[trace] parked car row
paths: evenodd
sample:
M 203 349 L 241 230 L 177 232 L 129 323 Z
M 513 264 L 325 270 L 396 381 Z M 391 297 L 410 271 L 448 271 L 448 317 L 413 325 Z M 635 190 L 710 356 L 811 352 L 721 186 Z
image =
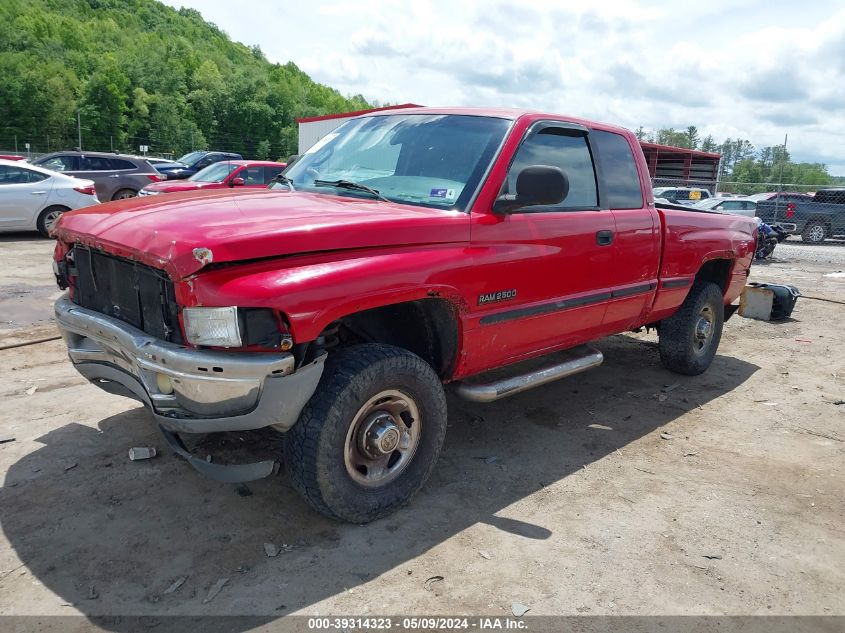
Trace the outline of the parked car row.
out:
M 759 218 L 765 223 L 795 235 L 800 235 L 803 241 L 809 243 L 819 243 L 827 239 L 845 237 L 845 188 L 832 188 L 822 189 L 812 194 L 785 191 L 759 193 L 747 196 L 729 193 L 719 193 L 714 197 L 708 189 L 693 187 L 658 187 L 653 190 L 656 201 L 686 206 L 697 209 Z
M 265 187 L 286 167 L 285 163 L 243 160 L 240 154 L 224 152 L 198 151 L 187 154 L 177 161 L 115 153 L 78 151 L 63 151 L 44 155 L 30 163 L 21 155 L 0 156 L 0 231 L 36 230 L 46 236 L 59 216 L 66 211 L 102 202 L 129 198 L 139 195 L 147 195 L 212 188 L 237 187 Z

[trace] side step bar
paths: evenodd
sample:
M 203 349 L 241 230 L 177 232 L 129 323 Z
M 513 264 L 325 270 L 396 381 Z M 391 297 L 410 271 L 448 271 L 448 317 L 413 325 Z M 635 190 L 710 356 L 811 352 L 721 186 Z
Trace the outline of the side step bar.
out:
M 519 375 L 505 378 L 494 382 L 473 384 L 462 382 L 458 383 L 457 388 L 458 394 L 465 399 L 476 402 L 492 402 L 501 398 L 515 394 L 599 366 L 603 361 L 603 354 L 598 350 L 589 346 L 582 346 L 568 350 L 574 355 L 567 360 Z

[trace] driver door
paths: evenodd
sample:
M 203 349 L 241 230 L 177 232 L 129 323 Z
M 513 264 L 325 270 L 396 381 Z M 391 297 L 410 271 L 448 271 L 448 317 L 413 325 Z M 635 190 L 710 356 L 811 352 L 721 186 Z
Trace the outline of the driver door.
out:
M 614 248 L 615 221 L 611 210 L 599 208 L 596 174 L 586 128 L 564 122 L 540 121 L 529 128 L 509 168 L 502 193 L 514 193 L 517 175 L 523 168 L 533 165 L 557 166 L 569 177 L 569 195 L 557 205 L 525 207 L 509 214 L 473 213 L 472 242 L 477 283 L 467 337 L 474 340 L 467 349 L 481 350 L 475 358 L 468 358 L 467 374 L 488 366 L 515 362 L 542 349 L 564 348 L 601 336 L 604 316 L 611 294 Z

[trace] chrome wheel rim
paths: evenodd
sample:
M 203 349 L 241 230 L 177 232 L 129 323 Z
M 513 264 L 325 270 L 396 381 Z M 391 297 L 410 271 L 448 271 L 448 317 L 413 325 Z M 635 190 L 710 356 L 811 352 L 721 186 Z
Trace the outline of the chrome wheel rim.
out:
M 134 197 L 136 197 L 136 194 L 131 192 L 125 191 L 118 193 L 118 195 L 113 199 L 117 200 L 128 199 Z
M 397 478 L 410 464 L 418 447 L 421 433 L 421 421 L 418 406 L 410 397 L 397 390 L 384 390 L 370 398 L 356 413 L 347 432 L 344 449 L 344 462 L 348 475 L 357 483 L 365 487 L 376 487 L 383 486 Z
M 704 354 L 708 348 L 713 336 L 715 318 L 713 310 L 710 306 L 703 306 L 696 321 L 693 333 L 693 348 L 696 354 Z
M 53 210 L 46 214 L 44 218 L 44 227 L 48 233 L 50 232 L 61 215 L 62 215 L 63 211 L 59 210 Z
M 808 232 L 808 237 L 809 235 L 811 241 L 816 242 L 824 240 L 825 233 L 824 228 L 819 225 L 813 225 Z

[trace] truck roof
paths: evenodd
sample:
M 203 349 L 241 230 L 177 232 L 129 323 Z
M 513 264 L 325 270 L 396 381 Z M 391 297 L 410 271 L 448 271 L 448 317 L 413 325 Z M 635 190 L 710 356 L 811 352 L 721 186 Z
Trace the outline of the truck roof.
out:
M 408 114 L 431 114 L 477 116 L 493 117 L 514 120 L 524 117 L 529 117 L 537 119 L 556 119 L 620 133 L 629 133 L 627 129 L 619 126 L 580 118 L 568 115 L 525 109 L 494 107 L 411 107 L 407 108 L 398 108 L 387 111 L 379 111 L 363 114 L 356 118 L 360 118 L 372 116 L 390 116 Z

